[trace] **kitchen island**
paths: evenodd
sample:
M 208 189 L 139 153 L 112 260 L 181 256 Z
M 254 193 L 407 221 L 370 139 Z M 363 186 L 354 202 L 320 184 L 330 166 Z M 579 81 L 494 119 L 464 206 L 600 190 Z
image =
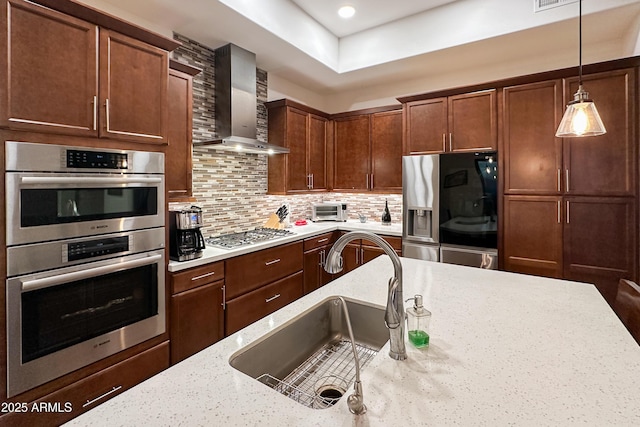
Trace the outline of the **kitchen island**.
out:
M 262 319 L 71 421 L 68 425 L 239 426 L 283 426 L 518 425 L 640 425 L 640 410 L 637 403 L 637 382 L 640 377 L 640 349 L 593 285 L 402 258 L 404 274 L 404 299 L 422 293 L 427 308 L 433 313 L 430 329 L 431 341 L 427 350 L 417 350 L 407 342 L 408 360 L 396 361 L 388 357 L 388 342 L 361 373 L 367 414 L 357 417 L 349 413 L 345 397 L 328 409 L 308 409 L 229 366 L 229 358 L 240 349 L 324 299 L 337 295 L 381 305 L 386 303 L 387 280 L 394 274 L 389 257 L 381 256 Z

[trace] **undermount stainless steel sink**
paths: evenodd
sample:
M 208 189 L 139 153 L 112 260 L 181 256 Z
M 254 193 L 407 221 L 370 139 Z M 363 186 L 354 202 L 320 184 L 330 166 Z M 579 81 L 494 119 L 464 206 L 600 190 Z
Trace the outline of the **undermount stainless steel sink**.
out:
M 343 312 L 342 304 L 337 297 L 329 297 L 232 355 L 230 359 L 231 366 L 306 406 L 317 409 L 328 407 L 336 403 L 353 382 L 355 375 L 355 363 L 347 325 Z M 356 346 L 360 358 L 361 368 L 380 350 L 389 339 L 389 334 L 384 321 L 384 307 L 342 297 L 346 301 Z

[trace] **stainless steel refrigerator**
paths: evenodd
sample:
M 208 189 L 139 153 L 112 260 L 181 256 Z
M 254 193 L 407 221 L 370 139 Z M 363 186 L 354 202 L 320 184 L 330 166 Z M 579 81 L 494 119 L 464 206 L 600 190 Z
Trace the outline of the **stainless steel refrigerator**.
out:
M 413 156 L 403 156 L 403 256 L 413 258 L 492 269 L 497 269 L 497 243 L 498 217 L 497 205 L 498 173 L 497 152 L 448 153 L 435 155 Z

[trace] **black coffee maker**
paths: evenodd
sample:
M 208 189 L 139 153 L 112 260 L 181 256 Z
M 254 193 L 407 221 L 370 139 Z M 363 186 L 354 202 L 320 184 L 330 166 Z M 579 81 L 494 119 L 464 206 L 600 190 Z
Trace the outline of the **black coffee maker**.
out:
M 170 259 L 178 261 L 186 261 L 202 257 L 203 251 L 205 248 L 205 241 L 200 229 L 203 225 L 202 214 L 202 210 L 196 206 L 191 206 L 190 208 L 169 211 L 170 233 Z

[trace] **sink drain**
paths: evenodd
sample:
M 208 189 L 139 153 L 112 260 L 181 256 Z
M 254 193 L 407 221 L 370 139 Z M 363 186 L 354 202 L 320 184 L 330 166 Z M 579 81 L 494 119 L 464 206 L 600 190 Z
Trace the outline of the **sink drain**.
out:
M 320 408 L 333 406 L 345 394 L 347 386 L 346 381 L 340 377 L 332 376 L 320 378 L 316 383 L 315 391 L 316 397 L 315 402 L 315 406 Z

